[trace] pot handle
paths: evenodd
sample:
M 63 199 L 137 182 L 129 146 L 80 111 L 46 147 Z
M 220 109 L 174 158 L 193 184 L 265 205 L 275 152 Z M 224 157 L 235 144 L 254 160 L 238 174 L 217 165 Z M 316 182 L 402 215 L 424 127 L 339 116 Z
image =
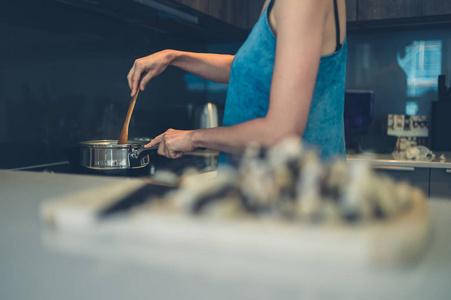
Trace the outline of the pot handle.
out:
M 154 147 L 148 148 L 142 148 L 138 150 L 133 151 L 129 154 L 131 159 L 135 159 L 137 160 L 141 159 L 145 156 L 152 153 L 156 152 L 158 150 L 158 146 Z

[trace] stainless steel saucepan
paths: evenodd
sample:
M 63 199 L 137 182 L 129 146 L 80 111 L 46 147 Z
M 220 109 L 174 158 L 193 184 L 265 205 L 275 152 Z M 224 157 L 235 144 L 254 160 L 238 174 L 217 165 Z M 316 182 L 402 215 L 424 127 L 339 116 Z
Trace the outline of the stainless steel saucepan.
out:
M 144 148 L 144 145 L 149 141 L 129 140 L 127 144 L 119 145 L 117 144 L 117 140 L 91 140 L 89 141 L 80 142 L 78 146 L 66 150 L 66 153 L 70 162 L 75 165 L 86 168 L 100 171 L 115 170 L 139 169 L 147 167 L 150 162 L 150 154 L 157 152 L 158 147 L 148 148 Z

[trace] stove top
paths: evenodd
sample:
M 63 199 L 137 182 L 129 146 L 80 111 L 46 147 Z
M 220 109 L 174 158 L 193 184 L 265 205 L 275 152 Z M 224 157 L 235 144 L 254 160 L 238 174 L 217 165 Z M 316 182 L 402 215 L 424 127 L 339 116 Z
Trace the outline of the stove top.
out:
M 93 175 L 108 176 L 131 177 L 150 177 L 160 170 L 169 171 L 177 175 L 181 175 L 187 168 L 193 168 L 201 172 L 212 171 L 216 169 L 218 161 L 218 153 L 208 152 L 195 152 L 187 154 L 178 159 L 169 159 L 162 156 L 153 156 L 149 165 L 146 167 L 138 169 L 116 170 L 95 170 L 73 165 L 66 161 L 52 163 L 25 167 L 13 169 L 11 170 L 24 171 L 30 171 L 50 173 L 63 174 Z

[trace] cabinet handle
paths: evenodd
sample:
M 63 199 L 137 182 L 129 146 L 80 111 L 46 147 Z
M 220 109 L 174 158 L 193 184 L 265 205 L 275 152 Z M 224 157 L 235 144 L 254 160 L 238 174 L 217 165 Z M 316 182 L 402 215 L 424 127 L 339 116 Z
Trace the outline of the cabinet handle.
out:
M 410 167 L 392 166 L 375 166 L 372 168 L 381 170 L 398 171 L 407 171 L 411 172 L 415 171 L 415 169 L 414 167 Z M 450 172 L 451 174 L 451 169 Z
M 446 169 L 446 173 L 450 173 L 449 174 L 451 173 L 451 169 Z

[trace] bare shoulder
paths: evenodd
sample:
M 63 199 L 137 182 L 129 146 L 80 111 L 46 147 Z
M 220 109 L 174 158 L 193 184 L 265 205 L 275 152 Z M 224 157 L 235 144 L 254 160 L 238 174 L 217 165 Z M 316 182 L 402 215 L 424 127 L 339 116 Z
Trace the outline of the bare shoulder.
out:
M 336 45 L 336 25 L 334 11 L 334 0 L 274 0 L 274 4 L 269 16 L 269 23 L 274 33 L 278 36 L 282 31 L 291 38 L 300 37 L 307 38 L 311 41 L 314 36 L 322 38 L 321 54 L 326 55 L 335 51 Z M 346 34 L 346 9 L 345 0 L 337 0 L 339 21 L 340 35 L 341 42 L 343 42 Z
M 291 24 L 288 26 L 292 26 L 296 24 L 302 25 L 311 24 L 318 24 L 318 22 L 324 22 L 330 8 L 330 4 L 331 0 L 301 0 L 303 1 L 295 0 L 273 0 L 274 2 L 273 8 L 270 13 L 270 22 L 275 32 L 282 23 Z
M 303 1 L 295 0 L 274 0 L 274 11 L 277 13 L 285 13 L 292 12 L 293 14 L 306 13 L 313 13 L 317 15 L 323 14 L 327 11 L 330 6 L 331 0 L 301 0 Z

